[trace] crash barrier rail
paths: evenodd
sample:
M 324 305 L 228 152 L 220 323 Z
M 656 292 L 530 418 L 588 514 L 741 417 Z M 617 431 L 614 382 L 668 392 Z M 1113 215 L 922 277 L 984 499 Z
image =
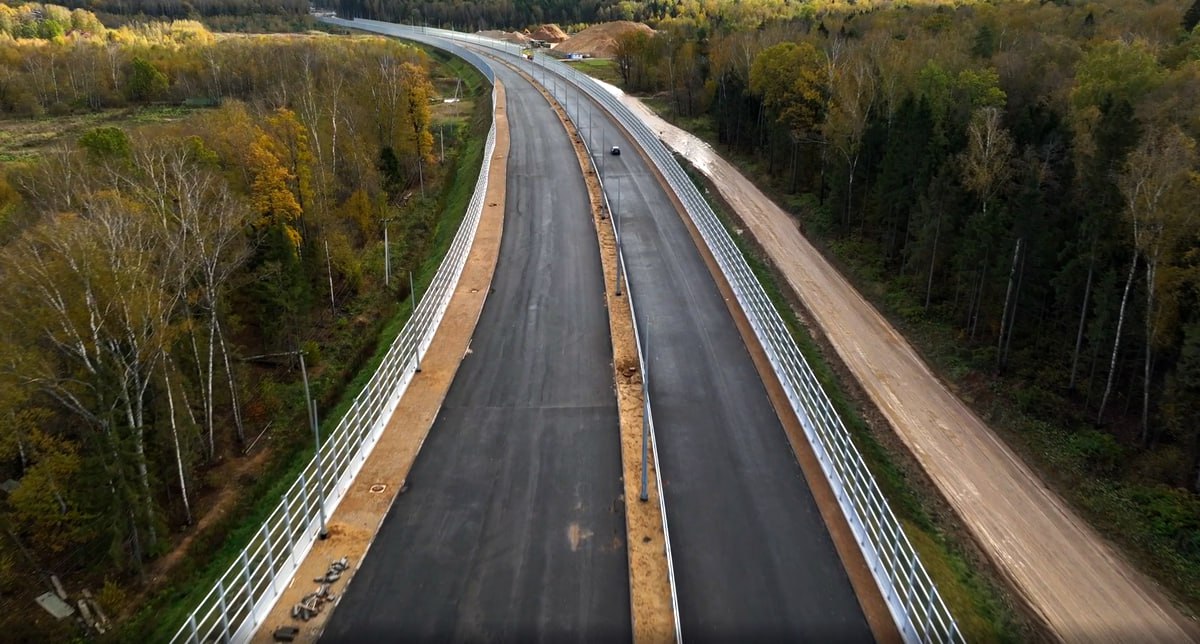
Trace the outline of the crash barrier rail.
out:
M 316 540 L 324 519 L 337 507 L 373 449 L 429 347 L 465 266 L 481 217 L 496 138 L 496 127 L 494 119 L 484 146 L 481 170 L 463 220 L 426 293 L 421 297 L 413 313 L 391 345 L 380 366 L 320 448 L 319 458 L 315 455 L 239 555 L 189 615 L 171 641 L 175 643 L 247 642 L 263 623 Z M 478 55 L 452 45 L 454 50 L 493 81 L 492 70 Z M 492 95 L 493 115 L 497 103 L 494 89 Z
M 826 476 L 903 639 L 909 642 L 962 642 L 965 638 L 854 444 L 849 433 L 787 327 L 725 227 L 667 147 L 613 92 L 593 79 L 539 51 L 531 56 L 535 65 L 573 83 L 607 111 L 646 152 L 684 206 L 737 298 L 787 395 Z M 521 57 L 521 46 L 469 34 L 424 27 L 404 27 L 371 21 L 361 22 L 392 27 L 398 34 L 453 39 Z

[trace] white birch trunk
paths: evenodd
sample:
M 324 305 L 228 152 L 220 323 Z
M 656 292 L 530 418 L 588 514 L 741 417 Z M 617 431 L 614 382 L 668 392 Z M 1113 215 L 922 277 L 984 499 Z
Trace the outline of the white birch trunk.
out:
M 1135 250 L 1134 255 L 1122 298 L 1119 310 L 1118 322 L 1110 362 L 1110 368 L 1097 415 L 1097 425 L 1101 422 L 1110 396 L 1115 375 L 1115 369 L 1118 356 L 1122 330 L 1128 298 L 1135 273 L 1137 264 L 1137 251 Z
M 188 492 L 180 445 L 172 390 L 169 378 L 168 369 L 164 361 L 163 374 L 169 408 L 169 417 L 172 433 L 173 443 L 182 498 L 185 511 L 186 523 L 189 527 L 193 523 Z

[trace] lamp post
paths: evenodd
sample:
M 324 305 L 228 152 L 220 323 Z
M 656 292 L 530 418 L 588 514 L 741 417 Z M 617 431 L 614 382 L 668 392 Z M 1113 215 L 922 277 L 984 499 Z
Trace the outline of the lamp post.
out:
M 642 352 L 643 362 L 643 371 L 642 376 L 643 392 L 642 449 L 641 485 L 639 499 L 644 502 L 648 500 L 648 466 L 649 418 L 650 412 L 648 371 L 649 355 L 648 350 L 649 328 L 648 323 L 645 329 L 645 335 L 643 345 L 646 349 Z M 663 494 L 660 489 L 659 494 Z
M 616 274 L 615 295 L 619 297 L 622 293 L 621 288 L 622 261 L 621 244 L 620 219 L 620 176 L 614 176 L 617 186 L 615 206 L 612 213 L 614 233 L 616 249 Z

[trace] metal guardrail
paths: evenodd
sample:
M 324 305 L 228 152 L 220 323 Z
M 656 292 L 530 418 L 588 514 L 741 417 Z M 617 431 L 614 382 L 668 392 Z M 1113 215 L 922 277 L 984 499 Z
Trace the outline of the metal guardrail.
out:
M 424 297 L 387 352 L 379 368 L 353 402 L 349 410 L 321 446 L 322 467 L 319 476 L 315 455 L 238 557 L 194 609 L 171 642 L 247 642 L 260 627 L 314 543 L 318 533 L 321 508 L 329 515 L 337 507 L 383 432 L 433 338 L 466 263 L 481 217 L 496 138 L 496 126 L 494 120 L 484 146 L 482 167 L 464 218 Z M 476 66 L 492 81 L 492 70 L 477 55 L 454 46 L 455 52 Z M 497 98 L 493 89 L 492 100 L 494 113 Z
M 646 152 L 679 198 L 718 264 L 765 351 L 806 434 L 905 642 L 963 642 L 963 635 L 875 481 L 843 423 L 771 301 L 724 226 L 666 146 L 626 105 L 592 78 L 539 52 L 533 56 L 536 64 L 577 86 L 608 112 Z M 417 35 L 453 39 L 519 56 L 519 46 L 473 35 L 422 27 L 404 27 L 371 21 L 362 21 L 395 28 L 398 35 Z

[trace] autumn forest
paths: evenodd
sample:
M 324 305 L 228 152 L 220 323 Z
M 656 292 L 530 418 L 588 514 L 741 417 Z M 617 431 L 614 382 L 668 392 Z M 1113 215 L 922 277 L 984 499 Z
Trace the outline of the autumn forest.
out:
M 0 6 L 0 109 L 6 150 L 0 172 L 0 441 L 3 476 L 14 482 L 0 509 L 0 597 L 9 602 L 42 585 L 42 574 L 53 571 L 69 585 L 89 584 L 115 616 L 135 609 L 138 593 L 196 573 L 238 523 L 227 518 L 201 534 L 212 544 L 164 563 L 183 533 L 221 502 L 252 516 L 257 495 L 265 498 L 312 444 L 304 422 L 299 352 L 304 350 L 313 393 L 323 419 L 360 386 L 358 373 L 368 370 L 382 331 L 407 315 L 410 271 L 419 289 L 462 209 L 476 174 L 487 117 L 468 100 L 441 111 L 437 85 L 465 80 L 469 100 L 480 78 L 399 42 L 370 37 L 214 35 L 198 22 L 145 22 L 108 30 L 88 12 L 49 5 Z M 391 228 L 391 273 L 405 276 L 384 287 L 383 226 Z M 44 143 L 24 133 L 48 122 L 69 132 Z M 36 614 L 8 634 L 44 627 L 38 639 L 56 631 Z

